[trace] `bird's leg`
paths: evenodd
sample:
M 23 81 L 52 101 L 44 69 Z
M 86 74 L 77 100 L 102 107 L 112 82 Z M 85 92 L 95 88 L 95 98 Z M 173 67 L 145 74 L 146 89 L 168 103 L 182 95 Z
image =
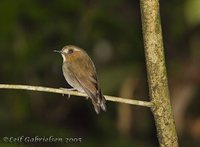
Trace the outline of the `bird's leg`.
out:
M 60 88 L 58 89 L 71 91 L 77 90 L 74 88 Z M 68 92 L 68 100 L 70 98 L 70 94 Z M 61 95 L 64 96 L 64 94 Z

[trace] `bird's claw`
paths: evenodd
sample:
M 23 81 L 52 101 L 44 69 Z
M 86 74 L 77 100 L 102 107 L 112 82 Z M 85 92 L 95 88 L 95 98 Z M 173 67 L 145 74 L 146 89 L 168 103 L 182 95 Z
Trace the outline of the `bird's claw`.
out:
M 64 88 L 60 87 L 59 89 L 64 90 L 73 91 L 77 89 L 73 88 Z M 70 97 L 70 93 L 68 93 L 68 100 Z M 63 96 L 66 94 L 62 93 L 62 97 Z
M 68 92 L 68 99 L 70 99 L 70 94 Z

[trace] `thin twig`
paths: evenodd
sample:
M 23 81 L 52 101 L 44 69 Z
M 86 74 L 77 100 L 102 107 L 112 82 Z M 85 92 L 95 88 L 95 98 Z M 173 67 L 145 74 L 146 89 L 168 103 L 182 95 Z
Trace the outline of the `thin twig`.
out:
M 0 89 L 21 89 L 26 90 L 39 91 L 46 92 L 57 93 L 69 95 L 73 95 L 78 96 L 86 97 L 88 96 L 84 93 L 83 93 L 76 91 L 72 91 L 60 89 L 54 88 L 45 87 L 37 86 L 21 85 L 5 84 L 0 84 Z M 148 107 L 151 107 L 151 102 L 135 100 L 123 98 L 118 97 L 110 96 L 105 95 L 106 100 L 110 101 L 123 103 L 142 106 Z

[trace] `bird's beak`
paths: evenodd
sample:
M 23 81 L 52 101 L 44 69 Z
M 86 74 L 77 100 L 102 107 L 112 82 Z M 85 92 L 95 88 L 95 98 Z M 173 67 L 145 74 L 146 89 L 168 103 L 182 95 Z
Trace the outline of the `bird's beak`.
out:
M 61 54 L 64 52 L 56 50 L 55 50 L 53 51 Z

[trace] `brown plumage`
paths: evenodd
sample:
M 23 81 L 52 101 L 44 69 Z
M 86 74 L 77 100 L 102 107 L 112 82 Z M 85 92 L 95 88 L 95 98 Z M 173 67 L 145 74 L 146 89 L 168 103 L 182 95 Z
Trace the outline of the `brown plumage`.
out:
M 62 67 L 64 76 L 67 82 L 75 89 L 81 92 L 85 92 L 91 99 L 95 109 L 96 113 L 99 114 L 101 109 L 106 112 L 106 101 L 103 95 L 98 82 L 96 71 L 95 67 L 92 61 L 86 52 L 82 49 L 76 46 L 70 45 L 66 45 L 62 50 L 57 52 L 61 53 L 61 54 L 63 58 L 63 65 Z

